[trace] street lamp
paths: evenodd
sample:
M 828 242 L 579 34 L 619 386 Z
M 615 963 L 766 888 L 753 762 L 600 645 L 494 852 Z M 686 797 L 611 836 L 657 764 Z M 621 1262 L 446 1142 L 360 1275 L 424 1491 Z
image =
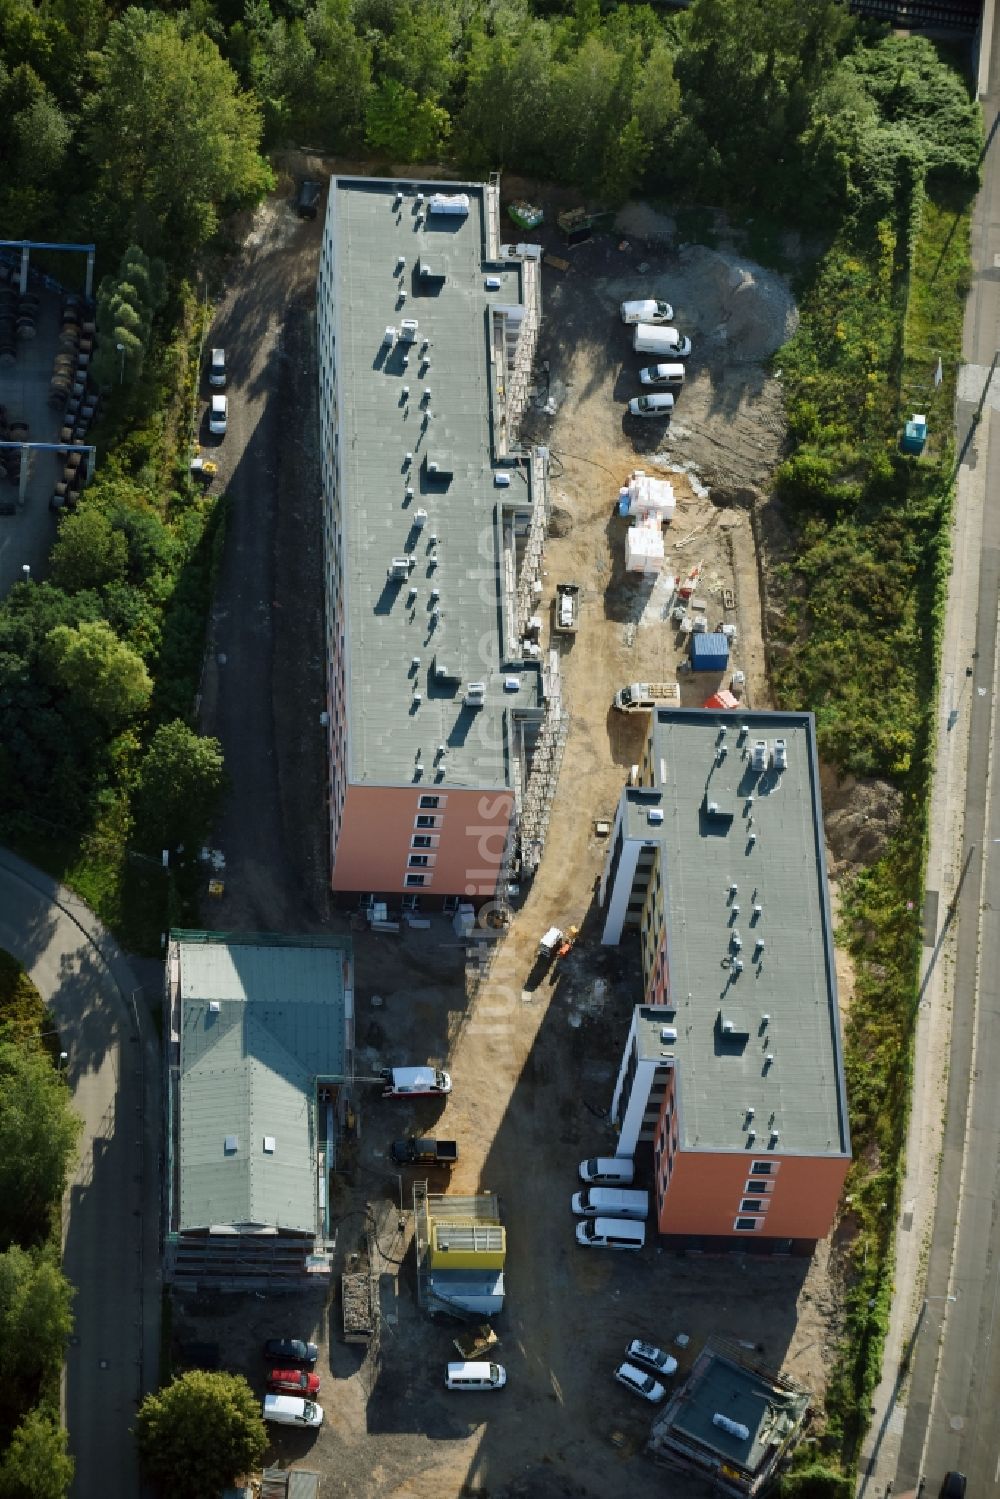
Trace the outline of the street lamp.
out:
M 115 346 L 121 357 L 120 362 L 120 376 L 119 383 L 122 384 L 124 376 L 125 346 L 123 342 L 118 342 Z
M 26 563 L 22 565 L 22 572 L 25 583 L 29 583 L 31 574 L 31 564 Z
M 60 1051 L 58 1061 L 58 1066 L 57 1071 L 61 1074 L 68 1059 L 68 1052 L 64 1051 Z

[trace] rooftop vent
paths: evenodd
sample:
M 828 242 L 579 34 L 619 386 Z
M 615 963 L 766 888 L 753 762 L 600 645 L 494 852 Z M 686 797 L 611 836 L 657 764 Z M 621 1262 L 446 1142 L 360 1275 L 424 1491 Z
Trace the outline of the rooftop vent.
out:
M 412 343 L 416 341 L 418 330 L 418 319 L 406 318 L 401 320 L 400 329 L 400 337 L 403 342 Z
M 415 527 L 422 528 L 426 522 L 428 517 L 427 511 L 423 508 L 419 508 L 414 512 L 413 519 L 413 523 Z M 412 494 L 412 490 L 408 492 Z
M 384 333 L 381 345 L 385 348 L 391 349 L 395 343 L 397 335 L 397 331 L 395 327 L 390 325 L 386 327 Z
M 411 570 L 415 565 L 415 558 L 408 556 L 392 558 L 391 563 L 387 571 L 387 579 L 392 580 L 404 580 L 408 578 Z
M 660 1042 L 666 1044 L 676 1043 L 678 1034 L 677 1029 L 671 1026 L 664 1026 L 660 1028 Z
M 648 820 L 650 824 L 662 824 L 664 820 L 664 811 L 660 808 L 650 808 L 648 811 Z
M 485 700 L 486 686 L 485 682 L 469 682 L 466 687 L 464 699 L 466 706 L 477 708 L 484 706 Z
M 226 1154 L 234 1154 L 238 1151 L 239 1145 L 239 1139 L 237 1135 L 226 1135 L 224 1142 L 224 1150 Z
M 510 487 L 511 483 L 511 477 L 509 473 L 500 471 L 494 473 L 494 487 Z
M 274 1154 L 276 1149 L 276 1137 L 265 1135 L 263 1138 L 263 1150 L 265 1154 Z
M 209 1002 L 208 1008 L 209 1014 L 217 1014 L 221 1013 L 221 1005 L 219 1001 L 214 1000 Z
M 485 279 L 485 289 L 490 290 L 499 290 L 502 285 L 501 277 L 495 276 L 487 276 Z

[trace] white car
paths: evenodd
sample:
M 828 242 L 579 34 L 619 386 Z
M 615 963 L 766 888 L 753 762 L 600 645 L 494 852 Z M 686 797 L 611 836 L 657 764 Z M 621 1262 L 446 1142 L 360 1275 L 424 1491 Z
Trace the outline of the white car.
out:
M 683 365 L 679 363 L 660 363 L 644 367 L 639 372 L 640 383 L 644 386 L 676 386 L 684 384 L 685 370 Z
M 579 1170 L 580 1180 L 591 1185 L 628 1186 L 634 1181 L 634 1165 L 631 1158 L 602 1158 L 598 1157 L 585 1160 L 580 1163 Z
M 623 324 L 668 324 L 672 322 L 674 311 L 670 303 L 661 299 L 628 300 L 621 303 L 620 312 Z
M 628 406 L 629 413 L 633 416 L 648 418 L 666 418 L 671 414 L 674 404 L 674 395 L 668 392 L 659 391 L 654 393 L 633 398 L 629 401 Z
M 208 380 L 211 387 L 224 388 L 226 384 L 225 348 L 212 348 L 210 356 Z
M 662 1378 L 670 1376 L 677 1372 L 678 1365 L 676 1359 L 654 1345 L 634 1338 L 627 1347 L 625 1357 L 628 1362 L 648 1369 Z
M 227 429 L 228 403 L 226 395 L 212 395 L 209 416 L 209 431 L 215 436 L 225 436 Z
M 446 1095 L 452 1091 L 451 1077 L 446 1071 L 432 1067 L 418 1067 L 385 1068 L 379 1074 L 386 1084 L 383 1093 L 383 1097 L 401 1097 L 435 1095 Z
M 614 1378 L 629 1389 L 651 1403 L 656 1403 L 663 1399 L 666 1393 L 665 1387 L 643 1370 L 626 1361 L 621 1364 L 614 1372 Z

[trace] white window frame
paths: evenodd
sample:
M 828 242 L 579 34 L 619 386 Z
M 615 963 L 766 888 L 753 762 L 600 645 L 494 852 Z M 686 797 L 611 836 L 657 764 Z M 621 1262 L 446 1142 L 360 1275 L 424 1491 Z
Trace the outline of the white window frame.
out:
M 763 1217 L 753 1217 L 741 1214 L 733 1220 L 733 1233 L 750 1233 L 762 1231 L 765 1221 Z
M 756 1216 L 767 1210 L 769 1203 L 766 1197 L 758 1198 L 742 1199 L 740 1205 L 739 1210 L 740 1216 L 752 1215 Z
M 410 889 L 426 889 L 430 882 L 430 876 L 428 871 L 406 871 L 404 878 L 404 885 Z
M 440 839 L 439 834 L 420 832 L 414 832 L 411 838 L 410 848 L 415 852 L 427 852 L 436 850 L 439 845 Z M 418 842 L 418 839 L 426 839 L 426 842 Z
M 755 1177 L 747 1179 L 743 1191 L 744 1195 L 753 1195 L 764 1197 L 773 1193 L 775 1186 L 774 1181 L 765 1177 Z
M 442 824 L 440 816 L 433 813 L 419 813 L 415 815 L 414 831 L 421 832 L 440 832 Z
M 756 1159 L 751 1161 L 749 1175 L 759 1177 L 774 1177 L 780 1169 L 780 1162 L 771 1160 Z
M 434 793 L 422 793 L 418 799 L 418 810 L 436 811 L 443 812 L 447 799 L 446 795 Z

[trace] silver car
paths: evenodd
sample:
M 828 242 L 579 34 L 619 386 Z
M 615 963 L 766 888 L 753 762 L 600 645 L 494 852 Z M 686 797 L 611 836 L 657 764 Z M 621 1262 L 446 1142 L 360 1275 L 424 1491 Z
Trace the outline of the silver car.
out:
M 656 1403 L 663 1399 L 666 1393 L 665 1387 L 654 1379 L 652 1375 L 626 1361 L 619 1365 L 614 1374 L 614 1378 L 633 1392 L 651 1403 Z
M 661 1377 L 668 1377 L 676 1373 L 678 1365 L 676 1359 L 656 1346 L 639 1339 L 633 1339 L 628 1346 L 625 1357 L 628 1362 L 645 1367 Z

